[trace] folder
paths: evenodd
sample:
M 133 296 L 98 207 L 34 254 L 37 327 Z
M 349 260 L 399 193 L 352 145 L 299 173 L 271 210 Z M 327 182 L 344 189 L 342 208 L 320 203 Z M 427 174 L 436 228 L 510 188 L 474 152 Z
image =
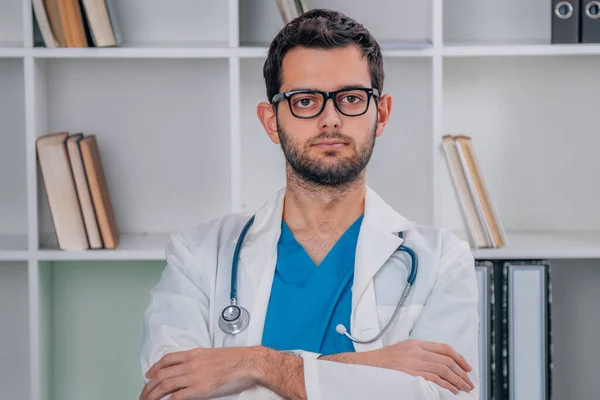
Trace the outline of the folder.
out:
M 503 271 L 504 279 L 503 307 L 505 312 L 505 328 L 507 351 L 503 361 L 505 377 L 507 381 L 508 399 L 513 400 L 545 400 L 551 398 L 552 357 L 551 303 L 551 289 L 550 266 L 546 261 L 513 261 L 504 263 Z
M 600 1 L 596 0 L 582 0 L 581 9 L 581 43 L 600 43 Z
M 492 348 L 492 329 L 494 302 L 493 270 L 494 264 L 489 261 L 476 261 L 475 266 L 479 295 L 479 306 L 478 310 L 479 322 L 478 342 L 479 354 L 479 375 L 480 395 L 482 399 L 492 399 L 492 374 L 496 372 L 493 363 L 494 356 Z
M 552 0 L 551 38 L 551 43 L 554 44 L 575 43 L 579 43 L 580 17 L 580 0 Z

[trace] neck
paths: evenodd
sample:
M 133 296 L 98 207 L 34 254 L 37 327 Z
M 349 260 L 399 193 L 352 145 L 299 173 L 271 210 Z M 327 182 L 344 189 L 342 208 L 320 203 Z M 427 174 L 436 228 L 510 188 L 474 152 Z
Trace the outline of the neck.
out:
M 288 168 L 286 191 L 284 201 L 283 218 L 292 231 L 307 231 L 316 232 L 343 231 L 364 213 L 364 204 L 366 189 L 364 171 L 355 181 L 336 186 L 328 186 L 310 182 L 300 177 Z

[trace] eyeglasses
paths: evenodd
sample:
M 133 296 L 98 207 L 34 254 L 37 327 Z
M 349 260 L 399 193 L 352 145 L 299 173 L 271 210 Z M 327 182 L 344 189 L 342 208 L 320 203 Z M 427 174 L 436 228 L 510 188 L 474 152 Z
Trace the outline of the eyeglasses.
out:
M 306 89 L 297 90 L 280 93 L 273 96 L 272 105 L 284 99 L 287 99 L 291 113 L 297 118 L 308 119 L 318 116 L 323 110 L 329 97 L 333 100 L 335 108 L 342 114 L 348 116 L 359 116 L 365 114 L 368 109 L 370 102 L 372 96 L 379 97 L 379 91 L 375 88 L 346 88 L 341 90 L 330 92 Z

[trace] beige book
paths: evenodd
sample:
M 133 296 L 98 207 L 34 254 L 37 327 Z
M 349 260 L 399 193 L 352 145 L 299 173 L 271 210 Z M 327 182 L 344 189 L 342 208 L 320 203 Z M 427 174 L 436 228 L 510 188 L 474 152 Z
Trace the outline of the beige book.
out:
M 445 135 L 442 139 L 442 143 L 447 164 L 456 193 L 458 197 L 466 227 L 473 247 L 478 248 L 483 248 L 488 247 L 488 245 L 483 228 L 479 219 L 474 201 L 471 195 L 464 169 L 456 146 L 454 137 L 451 135 Z
M 481 202 L 484 217 L 486 223 L 490 230 L 490 234 L 493 240 L 493 247 L 499 248 L 505 246 L 505 236 L 494 204 L 484 178 L 479 161 L 478 161 L 472 138 L 468 136 L 460 135 L 455 138 L 460 143 L 466 158 L 467 164 L 473 179 L 477 195 Z
M 491 248 L 496 247 L 492 237 L 490 228 L 485 217 L 482 200 L 478 193 L 474 176 L 466 153 L 459 138 L 463 138 L 466 136 L 454 136 L 455 140 L 455 145 L 457 149 L 462 165 L 473 202 L 486 239 L 487 247 Z
M 116 46 L 116 42 L 107 7 L 105 0 L 82 0 L 83 5 L 85 8 L 86 13 L 90 30 L 95 47 L 109 47 Z
M 114 249 L 118 246 L 119 240 L 119 234 L 115 218 L 112 204 L 97 142 L 96 135 L 89 135 L 80 140 L 80 148 L 90 190 L 103 243 L 105 249 Z
M 53 33 L 48 14 L 44 5 L 43 0 L 32 0 L 32 4 L 34 15 L 40 29 L 40 32 L 44 41 L 45 46 L 48 48 L 55 48 L 60 46 L 56 38 Z
M 36 139 L 36 149 L 42 180 L 46 195 L 59 249 L 66 251 L 80 251 L 89 249 L 89 245 L 83 218 L 77 194 L 74 180 L 65 143 L 69 134 L 64 132 L 45 135 Z
M 76 185 L 79 200 L 91 249 L 101 249 L 103 246 L 94 208 L 92 201 L 90 190 L 81 154 L 79 143 L 83 136 L 81 132 L 70 136 L 66 141 L 68 153 L 72 168 L 74 180 Z

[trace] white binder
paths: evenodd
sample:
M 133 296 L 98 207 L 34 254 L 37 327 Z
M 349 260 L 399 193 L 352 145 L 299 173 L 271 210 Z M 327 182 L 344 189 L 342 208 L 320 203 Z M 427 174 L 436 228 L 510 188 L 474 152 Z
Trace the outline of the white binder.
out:
M 494 303 L 493 282 L 493 263 L 486 261 L 477 261 L 475 266 L 479 293 L 479 307 L 478 311 L 479 319 L 478 348 L 479 346 L 479 376 L 480 396 L 481 400 L 492 399 L 492 387 L 491 383 L 492 367 L 492 349 L 491 344 L 493 307 Z
M 505 360 L 508 383 L 508 399 L 513 400 L 546 400 L 551 398 L 551 372 L 552 368 L 550 315 L 551 293 L 549 265 L 542 261 L 504 262 L 504 276 L 505 280 L 504 293 L 506 312 L 507 356 Z

